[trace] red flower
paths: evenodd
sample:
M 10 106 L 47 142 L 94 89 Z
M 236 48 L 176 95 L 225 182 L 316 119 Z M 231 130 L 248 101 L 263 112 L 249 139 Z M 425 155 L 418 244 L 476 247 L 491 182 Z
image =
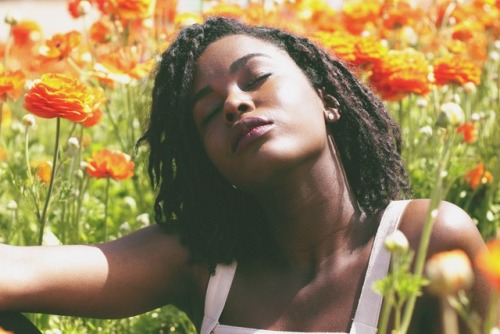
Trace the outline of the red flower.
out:
M 89 105 L 92 101 L 92 97 L 89 95 L 87 87 L 80 81 L 67 75 L 54 73 L 50 73 L 42 76 L 40 81 L 36 83 L 25 95 L 24 108 L 37 116 L 44 118 L 52 118 L 59 117 L 67 119 L 74 122 L 81 122 L 85 120 L 91 110 Z
M 493 181 L 493 176 L 490 172 L 485 169 L 483 163 L 479 163 L 476 167 L 470 170 L 466 173 L 464 178 L 465 182 L 467 182 L 472 190 L 474 190 L 481 184 L 485 184 L 494 182 Z
M 479 269 L 485 276 L 490 284 L 496 291 L 500 293 L 500 239 L 496 239 L 488 242 L 487 245 L 487 250 L 482 251 L 476 258 L 476 263 Z
M 429 76 L 429 66 L 423 53 L 413 49 L 410 48 L 402 50 L 390 50 L 378 65 L 374 66 L 372 74 L 370 78 L 371 83 L 384 100 L 396 101 L 401 99 L 410 93 L 424 95 L 428 93 L 430 89 Z
M 444 57 L 439 58 L 434 61 L 434 75 L 437 85 L 456 84 L 462 85 L 468 82 L 472 82 L 476 85 L 480 84 L 481 69 L 478 65 L 462 56 L 456 55 L 449 55 Z
M 462 134 L 465 142 L 468 143 L 472 143 L 477 140 L 478 134 L 477 129 L 473 123 L 468 123 L 466 122 L 459 126 L 456 131 Z
M 39 25 L 35 21 L 25 20 L 27 21 L 22 21 L 13 26 L 12 27 L 12 33 L 14 44 L 18 46 L 24 45 L 39 41 L 42 37 L 42 31 Z
M 91 177 L 100 178 L 106 178 L 110 177 L 116 180 L 123 180 L 132 177 L 134 174 L 133 170 L 135 166 L 134 162 L 130 161 L 130 156 L 119 151 L 115 151 L 107 149 L 103 149 L 103 150 L 95 152 L 90 160 L 88 161 L 87 172 Z

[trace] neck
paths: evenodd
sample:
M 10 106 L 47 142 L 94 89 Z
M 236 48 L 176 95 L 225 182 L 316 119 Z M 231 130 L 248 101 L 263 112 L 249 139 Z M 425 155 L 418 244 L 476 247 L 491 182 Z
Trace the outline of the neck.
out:
M 282 259 L 290 265 L 308 268 L 315 267 L 327 257 L 334 256 L 345 250 L 353 251 L 367 239 L 367 229 L 361 227 L 359 223 L 366 219 L 359 209 L 350 190 L 342 167 L 334 152 L 334 146 L 331 144 L 331 152 L 311 162 L 307 162 L 289 172 L 281 173 L 271 186 L 260 192 L 257 197 L 265 213 L 273 239 L 281 254 Z

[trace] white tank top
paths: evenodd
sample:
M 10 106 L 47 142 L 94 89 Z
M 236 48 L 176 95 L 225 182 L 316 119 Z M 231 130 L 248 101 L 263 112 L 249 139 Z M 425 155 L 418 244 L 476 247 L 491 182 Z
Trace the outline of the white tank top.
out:
M 390 260 L 390 253 L 384 248 L 384 239 L 388 235 L 397 229 L 401 215 L 409 201 L 392 201 L 387 207 L 381 219 L 374 241 L 362 289 L 353 321 L 349 334 L 376 334 L 378 321 L 383 298 L 372 289 L 373 283 L 385 277 L 388 271 Z M 223 311 L 236 270 L 238 264 L 234 263 L 229 265 L 217 265 L 215 274 L 210 277 L 206 293 L 203 320 L 200 334 L 328 334 L 325 332 L 297 332 L 265 330 L 224 325 L 219 323 L 219 318 Z M 348 334 L 346 333 L 327 333 L 331 334 Z

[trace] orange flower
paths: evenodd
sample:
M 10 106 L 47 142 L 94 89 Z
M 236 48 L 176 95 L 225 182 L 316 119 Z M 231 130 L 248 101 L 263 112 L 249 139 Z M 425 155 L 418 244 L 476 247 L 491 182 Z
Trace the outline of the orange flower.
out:
M 467 41 L 472 38 L 475 34 L 480 33 L 484 33 L 484 26 L 475 20 L 469 19 L 458 23 L 452 29 L 452 38 L 457 39 L 463 41 Z
M 40 81 L 36 83 L 25 95 L 24 108 L 37 116 L 44 118 L 52 118 L 59 117 L 67 119 L 74 122 L 81 122 L 85 120 L 91 110 L 89 105 L 92 101 L 92 97 L 89 95 L 87 87 L 80 81 L 67 75 L 54 73 L 49 73 L 42 76 Z
M 101 121 L 103 113 L 101 109 L 94 109 L 89 115 L 87 119 L 84 121 L 82 123 L 83 126 L 89 128 L 87 127 L 92 127 L 96 125 Z
M 480 252 L 476 258 L 476 264 L 481 272 L 484 274 L 490 284 L 496 291 L 500 293 L 500 239 L 492 240 L 487 243 L 487 250 Z
M 87 172 L 91 177 L 100 178 L 106 178 L 110 177 L 116 180 L 123 180 L 132 177 L 134 174 L 133 170 L 135 166 L 134 162 L 130 161 L 130 156 L 119 151 L 106 149 L 103 149 L 92 154 L 92 158 L 88 161 Z
M 182 13 L 175 16 L 174 23 L 174 24 L 177 29 L 189 26 L 198 23 L 202 23 L 203 19 L 199 14 L 187 12 L 186 13 Z
M 14 44 L 19 46 L 28 44 L 40 41 L 42 37 L 42 31 L 40 27 L 37 22 L 29 20 L 25 20 L 17 23 L 16 25 L 12 26 L 12 32 L 13 40 Z
M 0 161 L 6 161 L 8 159 L 8 155 L 7 151 L 3 148 L 0 147 Z
M 429 92 L 429 65 L 423 53 L 411 48 L 401 50 L 390 50 L 382 60 L 380 64 L 374 67 L 372 74 L 369 79 L 376 90 L 384 100 L 396 101 L 401 99 L 410 93 L 423 95 Z
M 217 16 L 227 17 L 239 19 L 243 18 L 245 15 L 245 10 L 239 4 L 235 3 L 218 2 L 209 9 L 204 12 L 203 15 L 204 17 Z
M 470 170 L 465 174 L 464 179 L 469 185 L 469 187 L 473 190 L 474 190 L 481 184 L 485 184 L 492 183 L 493 181 L 493 176 L 489 171 L 485 169 L 483 163 L 479 163 L 476 167 Z
M 380 16 L 381 10 L 381 6 L 379 1 L 361 1 L 357 2 L 347 2 L 344 4 L 342 14 L 345 28 L 349 30 L 352 34 L 360 34 L 364 29 L 367 24 L 371 22 L 375 22 Z
M 43 57 L 52 60 L 61 60 L 68 57 L 75 48 L 79 46 L 82 38 L 80 33 L 76 31 L 72 31 L 65 34 L 55 34 L 51 39 L 46 41 L 45 47 L 41 48 L 40 53 Z
M 409 25 L 418 20 L 422 17 L 422 13 L 419 9 L 414 9 L 408 2 L 404 1 L 396 1 L 388 6 L 383 7 L 383 15 L 382 15 L 384 27 L 389 30 L 398 29 L 404 26 Z
M 457 133 L 462 134 L 463 138 L 466 143 L 472 143 L 477 140 L 478 134 L 477 129 L 473 123 L 469 123 L 465 122 L 456 129 Z
M 19 71 L 12 71 L 0 72 L 0 102 L 5 101 L 7 97 L 8 97 L 15 101 L 19 98 L 23 90 L 25 81 L 25 76 L 22 71 L 18 70 Z
M 151 58 L 145 60 L 144 51 L 145 53 L 144 47 L 137 45 L 139 46 L 125 47 L 120 49 L 112 53 L 110 53 L 101 57 L 101 63 L 109 73 L 109 77 L 114 78 L 120 79 L 116 81 L 130 81 L 130 78 L 135 79 L 141 79 L 146 77 L 154 67 L 155 60 Z
M 478 65 L 462 56 L 454 55 L 448 55 L 434 60 L 434 74 L 436 85 L 457 84 L 462 85 L 468 82 L 472 82 L 476 85 L 480 84 L 481 69 Z
M 47 185 L 50 183 L 51 175 L 52 163 L 48 161 L 41 161 L 43 162 L 35 163 L 34 165 L 36 169 L 35 175 L 36 175 L 41 182 Z
M 312 37 L 319 42 L 333 54 L 337 57 L 347 62 L 352 63 L 356 60 L 356 46 L 357 41 L 360 37 L 344 32 L 337 31 L 332 33 L 328 32 L 319 31 Z
M 94 42 L 102 44 L 107 43 L 113 40 L 114 36 L 114 28 L 113 24 L 107 17 L 103 17 L 102 19 L 93 23 L 89 30 L 90 37 Z
M 115 13 L 123 20 L 128 20 L 143 19 L 151 17 L 153 8 L 153 0 L 115 0 Z

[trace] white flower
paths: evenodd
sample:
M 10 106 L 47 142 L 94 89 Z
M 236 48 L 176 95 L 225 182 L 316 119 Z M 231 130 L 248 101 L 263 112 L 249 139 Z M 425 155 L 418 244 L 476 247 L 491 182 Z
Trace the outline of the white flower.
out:
M 35 125 L 36 123 L 35 117 L 33 116 L 34 115 L 28 114 L 24 116 L 22 120 L 23 124 L 27 127 L 31 127 Z
M 437 121 L 437 125 L 442 127 L 453 126 L 457 126 L 463 122 L 464 118 L 464 113 L 461 107 L 456 103 L 452 102 L 448 102 L 443 104 L 440 108 L 441 112 L 438 117 Z
M 136 218 L 137 223 L 138 223 L 142 226 L 148 226 L 150 223 L 149 215 L 146 213 L 145 213 L 138 215 Z
M 390 234 L 385 238 L 384 243 L 386 249 L 393 253 L 399 253 L 408 250 L 409 246 L 409 244 L 408 240 L 404 234 L 399 230 L 396 230 Z
M 7 205 L 7 209 L 10 210 L 14 211 L 15 210 L 18 208 L 17 202 L 13 200 L 11 200 Z
M 68 148 L 68 153 L 71 155 L 73 155 L 77 153 L 80 147 L 78 139 L 75 137 L 70 137 L 67 142 Z

